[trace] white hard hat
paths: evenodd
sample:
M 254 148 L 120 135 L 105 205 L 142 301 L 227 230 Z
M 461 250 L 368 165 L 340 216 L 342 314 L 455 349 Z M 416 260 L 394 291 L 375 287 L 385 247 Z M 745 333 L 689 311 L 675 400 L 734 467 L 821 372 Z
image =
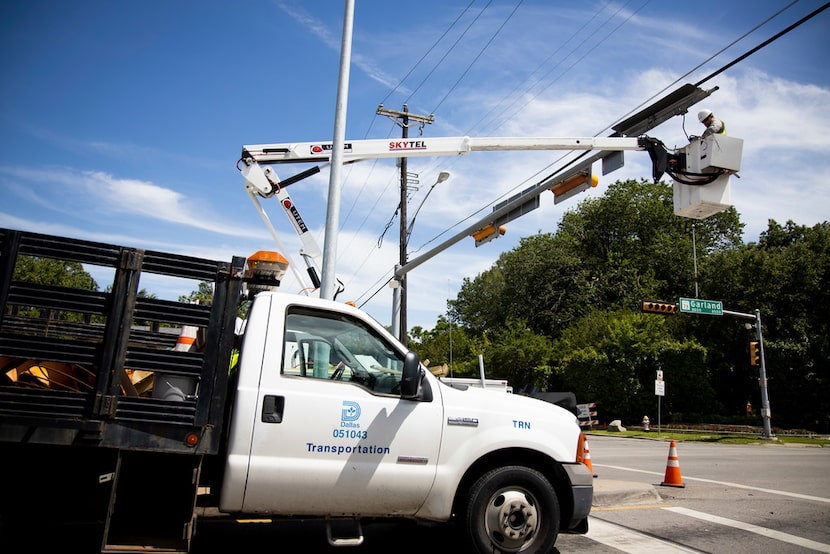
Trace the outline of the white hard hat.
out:
M 712 111 L 708 109 L 704 109 L 698 112 L 698 118 L 700 122 L 702 122 L 712 115 Z

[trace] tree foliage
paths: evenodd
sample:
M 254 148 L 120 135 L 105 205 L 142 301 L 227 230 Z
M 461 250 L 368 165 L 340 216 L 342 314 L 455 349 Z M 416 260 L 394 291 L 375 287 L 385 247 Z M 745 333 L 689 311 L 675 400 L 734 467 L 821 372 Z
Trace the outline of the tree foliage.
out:
M 13 273 L 12 280 L 41 285 L 97 291 L 98 285 L 89 273 L 84 270 L 81 263 L 61 260 L 50 258 L 20 255 L 17 259 Z M 30 317 L 46 317 L 55 318 L 66 321 L 81 321 L 83 315 L 79 313 L 69 312 L 42 314 L 40 309 L 27 307 L 18 308 L 18 314 Z
M 42 257 L 26 256 L 19 256 L 16 263 L 13 274 L 14 280 L 37 284 L 89 290 L 98 290 L 98 285 L 89 273 L 84 270 L 81 263 Z
M 603 196 L 586 200 L 564 215 L 555 233 L 542 233 L 522 239 L 516 249 L 503 253 L 490 269 L 464 282 L 457 297 L 449 303 L 448 318 L 459 327 L 454 331 L 490 359 L 488 373 L 509 378 L 513 384 L 544 383 L 549 390 L 573 390 L 581 402 L 597 402 L 606 415 L 639 420 L 643 414 L 654 410 L 653 382 L 657 368 L 662 368 L 667 380 L 666 416 L 689 421 L 728 419 L 745 423 L 760 423 L 758 369 L 749 364 L 748 343 L 757 337 L 750 318 L 688 315 L 664 316 L 639 313 L 639 303 L 646 299 L 676 302 L 680 296 L 721 300 L 727 310 L 750 314 L 761 312 L 770 402 L 775 408 L 774 424 L 824 430 L 830 428 L 828 365 L 830 358 L 830 320 L 825 313 L 830 301 L 830 226 L 827 222 L 808 228 L 789 221 L 784 226 L 772 221 L 756 243 L 742 244 L 743 224 L 734 208 L 699 221 L 678 217 L 673 214 L 672 187 L 666 184 L 632 180 L 611 184 Z M 431 348 L 431 337 L 425 332 L 417 348 Z M 747 401 L 756 407 L 754 419 L 744 415 Z M 540 337 L 553 347 L 547 350 L 538 343 Z
M 475 333 L 502 326 L 509 317 L 521 319 L 535 332 L 554 338 L 565 328 L 596 308 L 635 308 L 643 298 L 660 299 L 694 295 L 693 240 L 699 256 L 715 251 L 738 247 L 743 226 L 733 208 L 698 223 L 673 215 L 672 188 L 667 184 L 628 180 L 612 184 L 603 197 L 586 200 L 564 215 L 555 234 L 544 233 L 522 239 L 518 248 L 501 255 L 495 265 L 474 279 L 465 280 L 456 299 L 449 302 L 451 318 Z
M 666 319 L 625 310 L 609 311 L 598 310 L 587 315 L 565 331 L 555 343 L 557 366 L 556 371 L 563 387 L 576 393 L 577 398 L 596 399 L 603 407 L 607 418 L 637 418 L 639 414 L 652 414 L 657 410 L 653 384 L 657 370 L 663 370 L 665 379 L 671 382 L 671 393 L 665 409 L 695 417 L 719 409 L 715 393 L 711 386 L 706 365 L 706 349 L 694 340 L 674 338 Z
M 765 357 L 771 403 L 775 408 L 776 419 L 781 425 L 826 428 L 830 423 L 830 383 L 828 376 L 828 361 L 830 357 L 830 324 L 826 307 L 830 301 L 830 225 L 826 222 L 810 228 L 789 221 L 783 226 L 772 220 L 757 243 L 750 243 L 737 250 L 718 252 L 709 257 L 701 268 L 703 279 L 707 284 L 707 292 L 738 311 L 754 313 L 756 309 L 761 313 Z M 709 343 L 715 362 L 726 370 L 727 381 L 722 386 L 732 391 L 734 401 L 740 405 L 749 400 L 756 405 L 760 401 L 757 369 L 748 365 L 748 341 L 757 339 L 755 330 L 735 329 L 736 324 L 707 328 L 696 327 L 695 333 Z M 734 330 L 730 333 L 717 332 L 718 327 Z

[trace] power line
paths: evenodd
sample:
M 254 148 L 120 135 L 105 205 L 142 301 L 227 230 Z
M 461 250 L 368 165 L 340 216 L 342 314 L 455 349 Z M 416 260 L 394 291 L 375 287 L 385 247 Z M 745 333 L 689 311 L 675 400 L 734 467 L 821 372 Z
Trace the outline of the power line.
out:
M 502 122 L 494 128 L 498 129 L 508 120 L 512 118 L 522 109 L 544 92 L 546 91 L 567 74 L 590 54 L 606 41 L 646 6 L 650 0 L 648 0 L 629 15 L 601 39 L 597 41 L 586 51 L 581 56 L 575 60 L 560 74 L 554 79 L 548 83 L 536 93 L 526 99 L 526 101 L 509 115 L 505 115 Z M 623 10 L 631 2 L 628 2 L 611 15 L 602 25 L 603 27 L 607 24 Z M 545 78 L 552 73 L 560 64 L 558 64 L 544 75 Z M 589 39 L 585 39 L 579 46 L 586 44 Z M 570 53 L 574 53 L 575 49 Z
M 799 1 L 793 0 L 792 2 L 775 13 L 703 61 L 696 66 L 677 78 L 677 79 L 662 89 L 621 117 L 618 122 L 623 120 L 637 111 L 671 88 L 730 48 L 773 19 L 791 7 Z M 694 86 L 699 86 L 699 85 L 725 70 L 725 66 Z M 597 132 L 598 134 L 606 131 L 613 127 L 614 123 Z M 735 61 L 728 66 L 734 65 Z
M 748 51 L 740 56 L 707 76 L 694 85 L 696 87 L 708 81 L 727 70 L 768 45 L 785 35 L 830 7 L 830 1 L 799 20 Z M 771 16 L 745 33 L 725 47 L 721 49 L 693 68 L 685 73 L 675 81 L 647 100 L 618 120 L 620 121 L 679 82 L 683 79 L 714 59 L 728 49 L 747 37 L 749 35 L 794 5 L 799 0 L 795 0 Z M 475 214 L 479 213 L 488 206 L 485 206 L 440 233 L 420 247 L 415 252 L 437 239 L 462 223 L 472 218 Z M 538 175 L 563 159 L 567 154 L 533 174 Z M 516 186 L 510 191 L 499 197 L 502 198 L 516 190 L 522 184 Z M 612 127 L 613 123 L 597 133 L 597 134 L 606 131 Z M 588 51 L 588 53 L 598 47 L 599 43 Z M 528 182 L 532 177 L 525 179 L 522 183 Z M 622 24 L 617 26 L 611 34 L 617 30 Z M 376 295 L 381 289 L 378 289 L 372 296 Z M 586 52 L 578 61 L 584 59 Z M 572 160 L 568 165 L 572 164 L 577 160 Z M 628 21 L 634 14 L 625 20 Z
M 513 16 L 524 0 L 519 0 L 519 1 L 510 14 L 482 48 L 472 61 L 462 73 L 461 75 L 440 101 L 438 103 L 432 111 L 434 114 L 447 98 L 457 87 L 472 67 L 490 45 L 507 23 Z M 486 7 L 485 5 L 485 9 L 490 5 L 489 1 Z
M 435 65 L 417 87 L 412 92 L 405 101 L 405 104 L 409 102 L 414 94 L 419 90 L 443 62 L 446 58 L 455 48 L 460 42 L 466 34 L 478 20 L 492 2 L 492 0 L 490 0 L 486 6 L 479 12 L 453 44 Z
M 419 247 L 415 252 L 439 238 L 453 229 L 464 223 L 483 211 L 494 203 L 512 194 L 519 188 L 532 179 L 540 175 L 546 170 L 570 155 L 572 153 L 566 153 L 524 180 L 510 190 L 504 193 L 495 199 L 443 231 Z M 549 88 L 560 78 L 568 72 L 604 42 L 647 5 L 649 2 L 648 0 L 627 17 L 602 39 L 595 44 L 579 58 L 572 63 L 562 74 L 525 102 L 519 109 L 525 106 L 529 103 L 545 90 Z M 605 25 L 625 8 L 631 1 L 617 9 L 601 26 Z M 601 12 L 601 10 L 593 15 L 583 27 L 583 28 Z M 561 64 L 557 63 L 554 67 L 545 74 L 548 75 Z M 513 115 L 505 117 L 503 122 L 494 128 L 498 128 Z M 585 44 L 587 39 L 580 44 Z M 550 55 L 546 60 L 551 59 Z M 575 48 L 571 53 L 576 50 Z
M 631 111 L 627 115 L 631 114 L 657 97 L 713 59 L 788 9 L 799 0 L 795 0 L 757 25 L 689 71 Z M 702 80 L 694 85 L 699 86 L 784 35 L 820 13 L 830 6 L 830 2 L 826 4 L 762 43 L 728 64 L 722 67 Z M 493 203 L 511 194 L 535 177 L 560 162 L 571 154 L 563 154 L 563 155 L 494 200 Z M 479 213 L 488 207 L 490 203 L 441 232 L 432 239 L 419 247 L 419 249 L 434 241 Z M 560 167 L 559 170 L 566 168 L 588 154 L 582 153 L 567 164 Z M 597 135 L 611 128 L 613 123 L 597 133 Z M 621 26 L 624 22 L 602 40 L 604 41 Z M 599 41 L 588 53 L 596 48 L 603 41 Z M 625 21 L 629 20 L 638 12 L 633 12 Z M 581 61 L 586 54 L 576 61 Z M 637 11 L 646 5 L 644 3 Z
M 544 66 L 572 40 L 582 32 L 605 8 L 607 3 L 598 9 L 596 13 L 589 19 L 557 48 L 543 61 L 520 83 L 509 92 L 503 96 L 501 100 L 497 103 L 481 118 L 464 133 L 469 134 L 507 101 L 512 98 L 511 106 L 517 102 L 519 97 L 518 93 L 521 88 Z M 558 62 L 554 68 L 559 65 Z M 528 90 L 534 86 L 531 85 Z
M 805 22 L 819 14 L 830 6 L 830 3 L 826 3 L 822 6 L 800 20 L 786 28 L 769 39 L 765 41 L 749 51 L 700 81 L 694 86 L 697 86 L 713 78 L 724 71 L 730 68 L 744 59 L 793 30 Z M 782 10 L 789 8 L 796 0 Z
M 412 67 L 393 89 L 388 94 L 379 104 L 384 104 L 389 98 L 406 80 L 447 35 L 470 8 L 474 4 L 476 0 L 471 0 L 467 6 L 444 32 Z M 414 90 L 405 101 L 408 102 L 414 92 Z M 436 65 L 427 77 L 429 77 L 438 65 Z M 451 48 L 445 55 L 444 58 L 453 49 Z M 417 87 L 419 88 L 423 83 L 423 82 Z

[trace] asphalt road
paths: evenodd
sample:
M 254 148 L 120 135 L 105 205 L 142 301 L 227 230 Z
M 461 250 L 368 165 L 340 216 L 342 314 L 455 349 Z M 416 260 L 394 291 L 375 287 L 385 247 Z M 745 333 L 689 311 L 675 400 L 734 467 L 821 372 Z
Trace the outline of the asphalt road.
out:
M 591 516 L 590 530 L 587 536 L 561 535 L 557 543 L 558 552 L 620 553 L 703 552 L 737 554 L 763 552 L 788 553 L 830 551 L 830 448 L 770 445 L 730 445 L 678 442 L 676 446 L 684 488 L 659 486 L 665 475 L 669 449 L 669 442 L 598 436 L 588 437 L 596 480 L 595 506 Z M 325 528 L 320 522 L 202 521 L 194 541 L 193 554 L 236 552 L 343 552 L 327 544 Z M 462 552 L 464 546 L 451 526 L 418 524 L 407 521 L 382 521 L 364 523 L 364 545 L 346 550 L 355 553 L 420 553 L 434 551 Z

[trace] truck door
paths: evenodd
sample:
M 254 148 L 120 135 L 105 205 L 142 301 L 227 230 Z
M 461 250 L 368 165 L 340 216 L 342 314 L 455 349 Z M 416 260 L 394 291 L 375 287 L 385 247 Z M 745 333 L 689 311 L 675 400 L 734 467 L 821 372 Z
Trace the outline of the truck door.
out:
M 303 307 L 289 308 L 284 327 L 281 360 L 271 367 L 266 355 L 258 395 L 259 417 L 254 430 L 243 508 L 246 512 L 309 515 L 412 515 L 421 506 L 434 481 L 441 437 L 443 412 L 438 391 L 416 401 L 399 398 L 403 355 L 366 322 L 349 315 Z

